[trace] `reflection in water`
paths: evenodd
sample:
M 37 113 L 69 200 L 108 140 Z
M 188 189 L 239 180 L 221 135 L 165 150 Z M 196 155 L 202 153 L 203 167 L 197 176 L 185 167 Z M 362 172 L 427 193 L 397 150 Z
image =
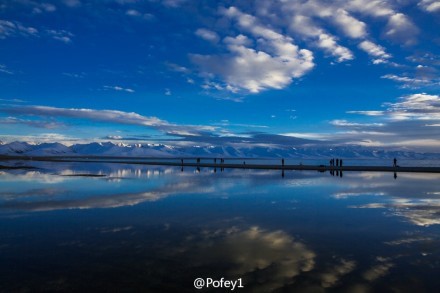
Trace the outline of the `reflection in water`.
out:
M 383 291 L 412 292 L 435 291 L 440 282 L 432 277 L 440 268 L 440 174 L 421 174 L 399 173 L 399 180 L 393 180 L 391 173 L 330 171 L 330 175 L 313 171 L 281 171 L 261 170 L 239 170 L 200 168 L 135 166 L 119 164 L 81 164 L 77 163 L 45 164 L 37 162 L 41 168 L 36 171 L 16 170 L 0 172 L 0 283 L 6 292 L 27 291 L 126 291 L 167 292 L 193 292 L 192 282 L 197 277 L 206 277 L 235 279 L 243 278 L 244 292 L 268 292 L 275 291 L 322 292 L 329 290 L 352 292 L 376 292 Z
M 349 260 L 341 259 L 339 264 L 337 264 L 329 269 L 321 275 L 321 283 L 322 287 L 327 288 L 334 287 L 343 276 L 348 274 L 352 272 L 355 268 L 356 266 L 356 262 L 351 260 Z
M 354 208 L 383 209 L 387 210 L 388 215 L 403 217 L 413 224 L 421 226 L 427 226 L 440 224 L 440 199 L 437 192 L 440 190 L 438 183 L 440 179 L 440 174 L 423 174 L 401 173 L 399 182 L 388 181 L 384 175 L 365 173 L 353 174 L 349 180 L 345 181 L 347 187 L 342 191 L 337 192 L 333 196 L 340 199 L 356 196 L 369 196 L 370 202 L 361 204 L 351 205 L 349 207 Z M 363 181 L 356 180 L 361 177 Z
M 332 176 L 341 177 L 342 179 L 343 175 L 343 171 L 341 170 L 333 170 L 333 169 L 329 171 L 330 175 Z
M 225 268 L 224 276 L 232 279 L 241 276 L 249 290 L 252 286 L 252 291 L 267 292 L 283 287 L 294 282 L 295 278 L 303 272 L 311 271 L 314 267 L 315 261 L 315 254 L 302 243 L 295 240 L 283 231 L 266 231 L 258 227 L 253 227 L 243 230 L 233 227 L 227 230 L 205 231 L 197 241 L 189 240 L 181 252 L 189 257 L 193 266 L 209 267 L 214 263 L 222 263 Z

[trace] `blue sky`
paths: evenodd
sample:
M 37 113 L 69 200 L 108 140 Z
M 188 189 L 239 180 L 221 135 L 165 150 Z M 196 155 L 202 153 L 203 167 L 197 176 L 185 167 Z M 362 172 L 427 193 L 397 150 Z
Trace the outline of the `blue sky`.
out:
M 78 143 L 91 141 L 136 142 L 160 142 L 176 144 L 292 144 L 303 138 L 302 143 L 349 144 L 431 150 L 440 147 L 440 2 L 429 0 L 368 1 L 364 0 L 342 1 L 309 0 L 249 1 L 121 0 L 89 1 L 75 0 L 55 1 L 7 0 L 0 3 L 0 141 L 13 141 Z

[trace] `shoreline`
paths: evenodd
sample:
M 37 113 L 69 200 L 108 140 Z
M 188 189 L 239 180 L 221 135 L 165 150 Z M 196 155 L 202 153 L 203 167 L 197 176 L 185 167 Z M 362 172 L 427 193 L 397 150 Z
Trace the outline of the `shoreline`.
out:
M 386 172 L 396 172 L 431 173 L 440 173 L 440 167 L 400 166 L 395 167 L 389 166 L 349 166 L 312 165 L 298 164 L 294 165 L 268 164 L 254 164 L 250 163 L 242 164 L 220 163 L 209 163 L 203 162 L 199 163 L 195 162 L 166 162 L 158 160 L 159 161 L 142 161 L 126 160 L 131 158 L 114 158 L 108 161 L 109 157 L 104 157 L 100 158 L 96 157 L 80 158 L 74 158 L 70 157 L 66 158 L 58 157 L 18 157 L 0 156 L 0 160 L 13 160 L 32 161 L 55 162 L 69 162 L 92 163 L 109 163 L 122 164 L 145 165 L 188 167 L 230 169 L 244 169 L 267 170 L 279 170 L 284 171 L 293 170 L 316 171 L 320 172 L 333 171 L 355 171 Z M 15 166 L 0 166 L 0 169 L 22 169 L 37 168 L 35 167 L 25 166 L 21 167 Z M 180 160 L 178 158 L 173 159 Z

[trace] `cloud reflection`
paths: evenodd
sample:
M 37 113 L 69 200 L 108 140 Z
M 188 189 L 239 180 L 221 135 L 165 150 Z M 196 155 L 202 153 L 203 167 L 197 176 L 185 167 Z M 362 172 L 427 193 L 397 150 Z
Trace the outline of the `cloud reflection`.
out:
M 260 292 L 269 292 L 293 283 L 296 277 L 305 272 L 311 271 L 315 265 L 315 253 L 300 242 L 281 230 L 273 231 L 265 230 L 257 226 L 246 229 L 233 228 L 224 230 L 210 231 L 204 231 L 201 242 L 193 243 L 191 240 L 187 245 L 185 253 L 189 254 L 194 265 L 199 266 L 209 265 L 213 263 L 225 263 L 229 269 L 227 273 L 228 277 L 235 278 L 243 277 L 245 285 L 247 280 L 252 279 L 253 282 L 246 285 L 247 289 Z
M 440 179 L 440 174 L 433 174 L 401 173 L 398 180 L 392 180 L 390 174 L 382 173 L 376 173 L 376 176 L 369 176 L 368 171 L 367 174 L 362 173 L 350 174 L 344 177 L 344 183 L 345 187 L 337 192 L 333 193 L 332 197 L 343 200 L 349 199 L 354 196 L 366 198 L 372 202 L 361 204 L 349 205 L 348 208 L 367 208 L 371 209 L 380 208 L 387 210 L 387 214 L 401 217 L 405 219 L 410 223 L 420 226 L 428 226 L 440 224 L 440 199 L 438 198 L 439 190 L 438 183 Z
M 332 287 L 338 283 L 341 277 L 351 272 L 355 269 L 356 265 L 356 261 L 342 259 L 340 263 L 336 265 L 326 272 L 321 275 L 321 283 L 322 287 L 327 288 Z

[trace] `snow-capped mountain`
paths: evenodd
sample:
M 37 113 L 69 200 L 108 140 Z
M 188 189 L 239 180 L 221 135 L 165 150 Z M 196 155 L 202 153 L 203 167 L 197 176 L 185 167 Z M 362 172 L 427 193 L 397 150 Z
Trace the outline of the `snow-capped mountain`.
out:
M 19 155 L 24 154 L 32 150 L 32 145 L 29 144 L 25 142 L 12 142 L 8 144 L 4 144 L 0 145 L 0 154 L 3 155 Z
M 96 142 L 85 144 L 77 144 L 70 146 L 66 146 L 60 143 L 52 143 L 30 144 L 26 142 L 14 142 L 0 145 L 0 155 L 17 156 L 99 156 L 144 157 L 237 157 L 260 158 L 302 158 L 306 159 L 338 157 L 344 158 L 387 159 L 395 157 L 413 159 L 440 159 L 440 153 L 422 153 L 404 150 L 389 150 L 369 147 L 357 146 L 324 146 L 306 147 L 276 146 L 268 147 L 256 146 L 236 147 L 231 145 L 219 146 L 172 146 L 161 144 L 128 144 L 107 142 L 101 143 Z

